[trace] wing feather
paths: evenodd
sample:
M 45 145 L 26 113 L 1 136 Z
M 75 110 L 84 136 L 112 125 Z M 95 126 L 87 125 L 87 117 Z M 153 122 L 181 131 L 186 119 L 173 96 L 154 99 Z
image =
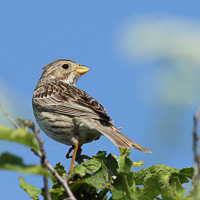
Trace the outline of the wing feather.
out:
M 51 80 L 51 81 L 41 84 L 35 90 L 33 97 L 33 102 L 34 106 L 42 107 L 42 111 L 52 112 L 57 114 L 75 117 L 85 117 L 89 120 L 90 119 L 98 119 L 93 121 L 93 123 L 98 123 L 95 127 L 100 133 L 104 135 L 112 141 L 116 146 L 130 148 L 134 148 L 140 150 L 144 152 L 152 152 L 137 144 L 125 136 L 115 128 L 110 117 L 108 116 L 106 111 L 102 105 L 100 104 L 93 98 L 83 91 L 73 86 L 55 80 Z
M 33 96 L 33 103 L 36 104 L 44 109 L 48 110 L 52 112 L 57 113 L 64 115 L 68 115 L 77 117 L 79 116 L 102 120 L 105 121 L 110 122 L 112 121 L 110 117 L 108 116 L 106 111 L 102 105 L 98 103 L 95 99 L 90 96 L 85 92 L 73 86 L 57 81 L 52 81 L 47 83 L 43 83 L 40 87 L 36 88 Z

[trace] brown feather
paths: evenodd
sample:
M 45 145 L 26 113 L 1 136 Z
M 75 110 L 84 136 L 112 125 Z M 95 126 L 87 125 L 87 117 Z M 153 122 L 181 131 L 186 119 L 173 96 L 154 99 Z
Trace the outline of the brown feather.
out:
M 34 113 L 37 121 L 41 128 L 48 136 L 57 141 L 69 145 L 76 145 L 78 140 L 82 144 L 98 139 L 101 134 L 104 135 L 112 141 L 116 146 L 129 148 L 133 148 L 149 153 L 152 152 L 134 142 L 125 136 L 120 132 L 117 129 L 112 123 L 112 119 L 108 116 L 106 111 L 103 106 L 85 92 L 82 90 L 74 86 L 81 74 L 75 71 L 79 67 L 82 66 L 72 61 L 65 59 L 61 59 L 55 61 L 44 67 L 44 71 L 35 89 L 32 100 Z M 66 70 L 62 67 L 65 63 L 68 66 Z

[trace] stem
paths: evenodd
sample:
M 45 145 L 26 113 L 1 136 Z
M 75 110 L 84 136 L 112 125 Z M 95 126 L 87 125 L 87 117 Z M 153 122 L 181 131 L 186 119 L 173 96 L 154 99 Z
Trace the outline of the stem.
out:
M 44 186 L 44 196 L 45 196 L 47 200 L 52 200 L 49 190 L 48 182 L 48 178 L 44 176 L 43 178 Z
M 195 115 L 194 116 L 194 121 L 193 138 L 193 143 L 194 159 L 194 177 L 192 183 L 193 183 L 194 199 L 197 200 L 199 199 L 198 194 L 198 188 L 200 175 L 199 171 L 200 167 L 199 169 L 200 160 L 199 162 L 198 146 L 198 139 L 199 141 L 197 130 L 199 116 L 200 112 L 200 108 L 199 107 Z
M 39 145 L 39 149 L 38 152 L 36 152 L 34 151 L 35 154 L 40 157 L 41 161 L 41 165 L 49 170 L 60 182 L 63 186 L 69 197 L 66 199 L 71 200 L 76 200 L 76 199 L 70 189 L 67 182 L 67 177 L 66 177 L 63 179 L 59 174 L 49 162 L 47 159 L 43 144 L 45 142 L 40 138 L 39 133 L 39 131 L 34 131 L 34 134 L 37 140 Z M 45 186 L 44 191 L 45 197 L 47 200 L 51 200 L 51 196 L 49 192 L 47 178 L 44 177 L 44 184 Z
M 40 132 L 35 130 L 34 133 L 36 139 L 37 139 L 39 146 L 38 154 L 36 153 L 38 156 L 39 154 L 39 156 L 41 160 L 40 163 L 41 161 L 41 166 L 44 167 L 46 167 L 45 163 L 46 161 L 46 154 L 44 148 L 44 144 L 43 146 L 44 141 L 40 138 L 39 133 Z M 47 177 L 43 176 L 44 186 L 43 192 L 46 199 L 48 200 L 52 200 L 49 190 L 48 183 L 48 181 Z
M 5 116 L 6 116 L 15 127 L 16 129 L 19 128 L 17 124 L 14 119 L 10 116 L 8 114 L 4 109 L 0 101 L 0 108 Z
M 128 199 L 132 199 L 131 191 L 130 191 L 127 178 L 127 175 L 123 175 L 122 178 L 122 179 L 125 185 L 124 186 L 126 194 L 128 198 Z

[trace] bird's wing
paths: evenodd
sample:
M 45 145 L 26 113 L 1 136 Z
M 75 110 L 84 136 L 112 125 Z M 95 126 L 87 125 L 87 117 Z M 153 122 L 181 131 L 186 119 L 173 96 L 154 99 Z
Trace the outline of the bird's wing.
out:
M 108 116 L 106 111 L 102 105 L 100 104 L 93 98 L 83 91 L 73 86 L 66 84 L 65 84 L 58 82 L 51 82 L 47 84 L 44 84 L 40 87 L 35 89 L 35 91 L 33 97 L 33 104 L 35 104 L 50 112 L 58 113 L 64 115 L 68 115 L 77 117 L 79 116 L 91 118 L 105 121 L 110 122 L 112 121 L 110 117 Z
M 57 114 L 70 116 L 77 117 L 85 117 L 89 118 L 88 122 L 95 126 L 97 130 L 111 140 L 116 146 L 130 148 L 134 148 L 140 150 L 144 152 L 150 152 L 150 151 L 139 145 L 134 142 L 125 136 L 115 128 L 111 121 L 110 117 L 107 115 L 106 111 L 101 104 L 100 104 L 86 93 L 83 91 L 73 86 L 61 83 L 54 81 L 56 82 L 51 82 L 47 84 L 44 84 L 40 87 L 36 88 L 33 97 L 33 104 L 43 111 L 52 112 Z M 91 120 L 96 119 L 98 120 Z

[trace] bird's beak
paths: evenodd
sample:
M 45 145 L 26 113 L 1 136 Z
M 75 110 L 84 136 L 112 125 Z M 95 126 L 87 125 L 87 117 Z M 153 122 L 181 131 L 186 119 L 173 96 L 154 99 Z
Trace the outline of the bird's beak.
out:
M 78 66 L 75 70 L 76 72 L 82 75 L 91 70 L 90 68 L 83 66 Z

